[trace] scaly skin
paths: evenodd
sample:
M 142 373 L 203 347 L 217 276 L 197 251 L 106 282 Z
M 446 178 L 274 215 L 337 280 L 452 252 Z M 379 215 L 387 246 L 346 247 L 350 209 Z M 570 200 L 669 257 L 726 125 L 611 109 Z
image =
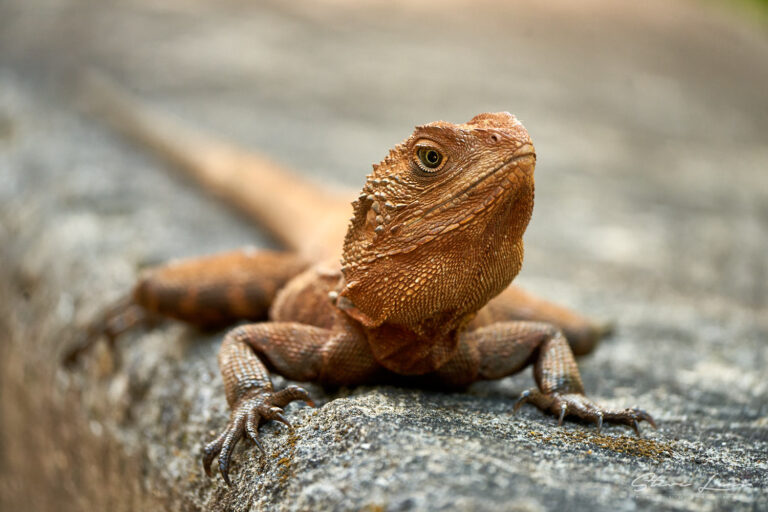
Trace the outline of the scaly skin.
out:
M 312 403 L 307 392 L 296 386 L 274 392 L 266 365 L 290 379 L 340 385 L 393 381 L 398 375 L 413 376 L 435 387 L 457 388 L 479 380 L 503 378 L 533 364 L 537 388 L 524 392 L 514 408 L 527 401 L 559 417 L 574 416 L 601 425 L 605 422 L 628 424 L 638 431 L 638 422 L 646 421 L 655 426 L 651 417 L 639 409 L 607 410 L 586 398 L 573 353 L 589 353 L 606 329 L 577 314 L 508 286 L 522 267 L 523 236 L 533 209 L 535 151 L 526 129 L 509 113 L 486 113 L 464 124 L 437 122 L 421 126 L 374 168 L 353 206 L 353 215 L 344 239 L 341 265 L 329 257 L 328 244 L 305 240 L 312 226 L 297 227 L 305 238 L 293 236 L 274 211 L 270 226 L 296 252 L 239 251 L 160 267 L 143 276 L 128 299 L 106 313 L 93 331 L 116 335 L 147 317 L 168 316 L 201 326 L 219 325 L 242 318 L 263 318 L 269 309 L 268 321 L 238 327 L 226 334 L 218 356 L 231 414 L 228 424 L 204 449 L 203 465 L 209 477 L 214 458 L 226 483 L 231 485 L 228 468 L 234 447 L 241 438 L 249 437 L 260 450 L 259 424 L 273 419 L 288 424 L 282 408 L 294 399 Z M 230 152 L 225 159 L 201 160 L 184 152 L 195 145 L 178 143 L 144 119 L 131 118 L 123 111 L 120 126 L 206 179 L 217 179 L 216 166 L 225 174 L 251 157 Z M 269 183 L 280 184 L 281 171 L 265 170 L 263 162 L 250 160 L 256 177 L 267 175 Z M 72 360 L 94 341 L 94 335 L 72 352 Z M 330 242 L 338 237 L 324 228 L 319 230 Z M 303 205 L 315 215 L 312 203 Z M 297 190 L 304 201 L 307 190 Z

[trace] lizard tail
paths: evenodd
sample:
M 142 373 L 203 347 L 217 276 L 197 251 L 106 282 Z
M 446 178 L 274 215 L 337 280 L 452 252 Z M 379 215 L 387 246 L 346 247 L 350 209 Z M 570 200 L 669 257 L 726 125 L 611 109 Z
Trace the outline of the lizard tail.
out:
M 257 153 L 245 150 L 190 128 L 181 121 L 148 106 L 107 78 L 95 73 L 88 73 L 85 83 L 85 95 L 87 106 L 123 134 L 149 148 L 199 183 L 207 190 L 258 221 L 288 248 L 316 260 L 340 254 L 344 231 L 351 209 L 349 200 L 351 196 L 333 192 L 300 177 Z

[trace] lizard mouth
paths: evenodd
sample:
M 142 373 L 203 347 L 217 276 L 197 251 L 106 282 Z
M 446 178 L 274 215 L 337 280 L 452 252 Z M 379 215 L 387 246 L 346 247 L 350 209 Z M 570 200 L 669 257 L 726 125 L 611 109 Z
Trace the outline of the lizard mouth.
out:
M 482 183 L 499 172 L 529 159 L 531 164 L 535 163 L 536 155 L 531 144 L 526 144 L 517 151 L 512 157 L 501 164 L 480 176 L 466 187 L 431 208 L 424 213 L 422 217 L 427 217 L 436 212 L 441 210 L 446 206 L 450 204 Z M 533 173 L 533 166 L 529 170 L 523 171 L 529 175 Z

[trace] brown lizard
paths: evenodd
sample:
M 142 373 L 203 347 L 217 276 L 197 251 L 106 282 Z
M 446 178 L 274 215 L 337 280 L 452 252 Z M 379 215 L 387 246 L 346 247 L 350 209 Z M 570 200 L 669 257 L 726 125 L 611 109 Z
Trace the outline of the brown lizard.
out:
M 640 409 L 608 410 L 586 398 L 574 355 L 589 353 L 604 333 L 601 326 L 570 310 L 535 297 L 511 285 L 523 262 L 523 235 L 533 211 L 535 152 L 529 133 L 515 117 L 506 112 L 480 114 L 464 124 L 436 122 L 420 126 L 373 168 L 353 206 L 345 237 L 349 203 L 285 171 L 261 157 L 193 133 L 146 108 L 140 108 L 120 94 L 102 87 L 113 120 L 122 130 L 158 150 L 205 185 L 261 220 L 289 249 L 285 252 L 243 250 L 165 265 L 144 273 L 127 299 L 107 312 L 91 332 L 115 336 L 148 317 L 170 317 L 202 327 L 219 326 L 242 319 L 267 320 L 234 328 L 224 336 L 218 359 L 232 415 L 224 430 L 203 448 L 203 465 L 209 477 L 215 457 L 224 480 L 231 485 L 228 466 L 236 443 L 246 436 L 263 452 L 258 436 L 259 424 L 269 420 L 288 422 L 282 409 L 295 399 L 313 404 L 306 390 L 294 385 L 275 392 L 267 368 L 296 381 L 314 381 L 333 386 L 396 381 L 403 379 L 454 389 L 481 380 L 504 378 L 532 364 L 537 387 L 524 391 L 513 410 L 528 402 L 563 419 L 568 415 L 596 423 L 599 430 L 604 422 L 630 424 L 639 435 L 640 420 L 655 426 L 652 417 Z M 91 336 L 69 355 L 73 359 L 96 339 Z M 343 247 L 340 265 L 337 250 Z

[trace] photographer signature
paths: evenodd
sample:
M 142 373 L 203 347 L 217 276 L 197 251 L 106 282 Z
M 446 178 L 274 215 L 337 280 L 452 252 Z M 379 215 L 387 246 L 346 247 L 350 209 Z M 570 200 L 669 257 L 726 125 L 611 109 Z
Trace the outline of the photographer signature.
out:
M 694 481 L 672 481 L 665 478 L 652 472 L 648 472 L 637 477 L 630 483 L 634 491 L 642 491 L 651 488 L 695 488 L 697 493 L 712 492 L 736 492 L 751 486 L 747 483 L 740 482 L 715 485 L 713 482 L 717 475 L 711 475 L 705 483 L 696 487 Z

